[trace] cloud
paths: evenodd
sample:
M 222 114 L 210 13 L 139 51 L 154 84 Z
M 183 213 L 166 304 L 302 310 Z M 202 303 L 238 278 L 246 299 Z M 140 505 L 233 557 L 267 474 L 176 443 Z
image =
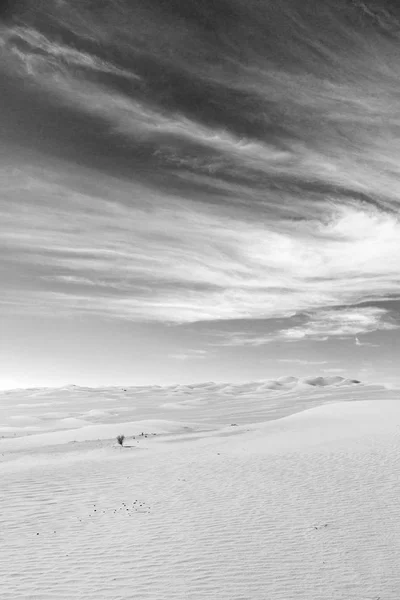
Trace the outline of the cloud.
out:
M 278 359 L 278 361 L 276 362 L 289 363 L 303 365 L 321 365 L 326 364 L 329 362 L 327 361 L 316 361 L 312 360 L 296 359 Z
M 368 342 L 361 342 L 357 336 L 355 339 L 355 345 L 358 346 L 364 346 L 375 347 L 379 347 L 379 344 L 375 344 Z
M 220 339 L 216 341 L 214 345 L 225 346 L 251 346 L 256 347 L 275 342 L 296 342 L 309 340 L 318 341 L 325 341 L 331 338 L 338 338 L 342 339 L 351 338 L 358 334 L 363 334 L 378 330 L 392 330 L 400 328 L 400 323 L 393 320 L 390 312 L 386 309 L 375 307 L 358 307 L 354 308 L 342 308 L 326 310 L 322 309 L 306 316 L 304 321 L 300 326 L 288 327 L 264 334 L 243 332 L 233 332 L 216 334 Z M 297 359 L 280 359 L 284 362 L 297 362 L 303 364 L 311 364 Z
M 181 361 L 193 360 L 202 359 L 206 357 L 209 352 L 205 350 L 185 349 L 185 351 L 181 353 L 173 353 L 168 355 L 170 358 Z
M 77 77 L 76 68 L 81 68 L 85 70 L 116 75 L 130 79 L 141 79 L 131 71 L 119 67 L 92 54 L 52 40 L 36 29 L 20 26 L 16 26 L 3 31 L 3 35 L 0 35 L 0 45 L 21 61 L 30 75 L 36 77 L 51 78 L 53 82 L 57 81 L 56 76 L 72 74 L 73 72 Z
M 330 80 L 303 72 L 296 74 L 256 61 L 253 69 L 236 61 L 236 77 L 225 75 L 224 68 L 193 62 L 189 64 L 177 60 L 178 52 L 172 63 L 160 54 L 147 50 L 152 57 L 153 70 L 138 74 L 133 68 L 141 64 L 134 43 L 123 46 L 131 65 L 129 69 L 98 56 L 91 52 L 57 41 L 33 27 L 20 26 L 2 30 L 3 50 L 7 57 L 5 64 L 10 72 L 18 71 L 46 93 L 46 97 L 60 106 L 60 122 L 64 111 L 72 107 L 90 118 L 95 117 L 104 122 L 104 143 L 121 138 L 120 147 L 141 142 L 152 143 L 157 166 L 186 181 L 198 180 L 217 191 L 230 181 L 243 184 L 243 193 L 263 196 L 263 203 L 279 206 L 292 204 L 292 212 L 307 212 L 314 198 L 306 198 L 311 185 L 314 194 L 321 202 L 321 185 L 340 201 L 341 191 L 349 197 L 363 193 L 366 200 L 386 207 L 398 203 L 397 184 L 400 173 L 397 159 L 400 120 L 393 108 L 398 92 L 393 83 L 399 76 L 395 60 L 384 70 L 367 56 L 356 64 L 360 67 L 350 80 Z M 138 86 L 118 86 L 113 80 L 105 79 L 100 74 L 118 75 L 127 80 L 137 79 Z M 189 94 L 181 93 L 186 85 L 197 90 L 204 110 L 193 111 L 195 104 Z M 171 90 L 178 71 L 182 85 L 173 96 Z M 122 54 L 115 38 L 114 52 L 108 51 L 107 56 Z M 165 79 L 169 92 L 159 89 L 161 74 Z M 171 53 L 179 42 L 174 38 Z M 274 191 L 266 197 L 265 190 Z M 237 194 L 232 190 L 232 202 Z
M 390 313 L 386 309 L 374 307 L 355 308 L 331 310 L 322 310 L 310 316 L 309 320 L 303 325 L 280 331 L 281 340 L 296 341 L 306 339 L 320 340 L 322 341 L 332 337 L 347 338 L 362 333 L 366 333 L 378 330 L 392 330 L 400 327 L 400 323 L 395 323 L 389 319 Z
M 400 255 L 400 225 L 395 217 L 377 210 L 360 206 L 326 208 L 326 220 L 257 222 L 219 207 L 210 207 L 156 193 L 139 186 L 134 188 L 115 183 L 112 202 L 105 183 L 104 196 L 79 192 L 54 179 L 29 178 L 17 170 L 13 173 L 2 171 L 8 185 L 7 200 L 0 201 L 0 215 L 2 222 L 1 252 L 4 269 L 4 295 L 17 310 L 21 294 L 30 299 L 32 312 L 42 306 L 56 312 L 102 314 L 108 318 L 182 323 L 209 320 L 287 317 L 296 313 L 316 313 L 305 327 L 292 328 L 281 334 L 281 339 L 294 340 L 342 335 L 353 336 L 382 327 L 384 313 L 378 309 L 355 309 L 351 311 L 323 311 L 325 307 L 353 304 L 400 294 L 398 259 Z M 262 335 L 252 341 L 253 345 L 265 343 Z M 140 204 L 130 201 L 131 197 L 140 199 Z
M 3 310 L 36 314 L 95 315 L 102 318 L 175 323 L 245 319 L 273 319 L 308 314 L 304 323 L 273 333 L 231 334 L 228 345 L 262 345 L 271 341 L 323 340 L 332 337 L 353 337 L 373 330 L 396 328 L 387 313 L 361 308 L 336 309 L 400 296 L 399 144 L 400 118 L 395 109 L 398 91 L 397 47 L 387 45 L 383 56 L 378 43 L 356 40 L 333 18 L 329 21 L 332 46 L 308 35 L 312 20 L 292 31 L 291 45 L 277 32 L 269 9 L 255 22 L 259 50 L 249 42 L 244 25 L 252 16 L 244 4 L 240 9 L 241 21 L 234 10 L 228 23 L 237 28 L 237 49 L 221 34 L 219 51 L 189 10 L 179 27 L 179 34 L 164 42 L 177 24 L 173 11 L 168 19 L 145 8 L 132 9 L 127 20 L 113 5 L 94 15 L 89 42 L 77 33 L 79 9 L 71 2 L 52 8 L 52 23 L 70 25 L 73 35 L 52 36 L 37 24 L 1 28 L 5 76 L 23 83 L 12 89 L 9 112 L 3 111 L 2 118 L 20 144 L 35 118 L 38 122 L 29 141 L 34 149 L 50 139 L 41 166 L 28 177 L 26 164 L 17 151 L 8 158 L 13 169 L 0 172 L 3 194 L 0 201 Z M 52 167 L 49 151 L 70 162 Z M 56 125 L 48 122 L 49 106 L 57 109 Z M 335 52 L 339 32 L 346 44 Z M 349 46 L 352 58 L 342 63 Z M 223 29 L 227 19 L 219 18 L 217 25 Z M 85 9 L 82 28 L 89 27 Z M 13 107 L 18 98 L 25 110 Z M 112 176 L 120 166 L 124 176 Z M 157 31 L 164 20 L 167 30 Z

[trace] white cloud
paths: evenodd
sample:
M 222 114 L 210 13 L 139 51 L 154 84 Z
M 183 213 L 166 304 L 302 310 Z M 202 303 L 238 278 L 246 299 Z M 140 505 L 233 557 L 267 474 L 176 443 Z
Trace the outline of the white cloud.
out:
M 169 358 L 177 360 L 184 361 L 202 359 L 206 357 L 209 352 L 205 350 L 191 349 L 186 349 L 180 353 L 175 353 L 169 354 Z
M 0 32 L 0 46 L 9 51 L 22 62 L 30 75 L 46 78 L 51 77 L 53 81 L 56 74 L 67 76 L 68 72 L 65 67 L 80 67 L 100 72 L 123 76 L 130 79 L 139 79 L 139 77 L 130 71 L 122 69 L 93 55 L 60 43 L 54 42 L 36 29 L 20 26 L 16 26 Z
M 320 340 L 325 340 L 331 337 L 349 338 L 361 333 L 366 333 L 378 330 L 390 330 L 397 329 L 400 325 L 389 320 L 389 312 L 383 308 L 371 307 L 354 308 L 331 310 L 321 310 L 310 316 L 309 320 L 303 325 L 283 330 L 278 334 L 281 339 L 292 341 L 307 339 Z
M 2 224 L 1 250 L 3 263 L 8 263 L 13 282 L 19 272 L 29 288 L 22 290 L 31 311 L 40 309 L 73 313 L 91 312 L 111 318 L 175 322 L 180 323 L 207 320 L 287 317 L 298 312 L 316 313 L 307 325 L 290 329 L 281 334 L 281 339 L 290 340 L 336 336 L 353 336 L 376 329 L 395 327 L 391 323 L 384 324 L 385 312 L 374 308 L 336 312 L 325 308 L 353 304 L 400 294 L 400 224 L 395 216 L 362 206 L 341 207 L 326 204 L 326 219 L 293 223 L 276 220 L 268 222 L 246 220 L 224 210 L 149 192 L 143 188 L 125 188 L 117 183 L 113 191 L 114 201 L 73 191 L 60 184 L 33 178 L 26 179 L 23 173 L 2 172 L 8 187 L 6 198 L 0 201 L 0 216 Z M 3 280 L 3 301 L 18 311 L 21 293 L 5 276 Z M 252 345 L 266 343 L 262 335 L 253 338 Z M 140 206 L 131 200 L 140 197 Z
M 359 334 L 363 334 L 378 330 L 393 330 L 400 327 L 400 323 L 392 321 L 390 313 L 386 309 L 375 307 L 354 307 L 356 308 L 322 309 L 308 315 L 304 323 L 295 327 L 283 328 L 277 331 L 261 335 L 256 333 L 240 332 L 234 332 L 215 334 L 218 339 L 215 345 L 221 346 L 251 346 L 255 347 L 279 341 L 290 342 L 297 342 L 306 340 L 325 341 L 331 338 L 351 338 Z M 295 362 L 301 364 L 312 364 L 307 361 L 303 361 L 299 359 L 280 359 L 280 362 Z M 325 361 L 313 363 L 322 365 Z M 371 345 L 369 344 L 362 344 L 357 345 Z
M 328 361 L 316 361 L 312 360 L 296 359 L 292 358 L 294 359 L 278 359 L 277 363 L 278 362 L 287 363 L 303 365 L 320 365 L 327 364 Z
M 357 336 L 355 339 L 355 345 L 358 346 L 364 346 L 375 347 L 379 347 L 379 344 L 375 344 L 368 342 L 361 342 Z

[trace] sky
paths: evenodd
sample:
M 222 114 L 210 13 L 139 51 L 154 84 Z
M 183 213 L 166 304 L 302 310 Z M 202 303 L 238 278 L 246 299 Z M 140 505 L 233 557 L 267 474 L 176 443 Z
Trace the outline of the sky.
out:
M 400 9 L 394 1 L 360 0 L 122 0 L 7 0 L 0 9 L 0 388 L 67 385 L 135 385 L 272 379 L 289 374 L 299 376 L 336 374 L 369 382 L 400 384 L 400 194 Z

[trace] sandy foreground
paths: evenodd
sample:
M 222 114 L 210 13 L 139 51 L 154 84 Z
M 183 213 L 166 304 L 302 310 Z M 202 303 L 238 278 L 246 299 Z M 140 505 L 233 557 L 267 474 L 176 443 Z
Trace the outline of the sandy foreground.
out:
M 290 600 L 399 600 L 400 594 L 400 392 L 376 386 L 356 385 L 338 378 L 302 381 L 286 377 L 276 382 L 255 382 L 240 386 L 209 384 L 185 386 L 101 389 L 76 388 L 21 390 L 0 393 L 0 599 L 73 600 L 163 599 Z M 125 448 L 116 445 L 115 435 L 126 434 Z

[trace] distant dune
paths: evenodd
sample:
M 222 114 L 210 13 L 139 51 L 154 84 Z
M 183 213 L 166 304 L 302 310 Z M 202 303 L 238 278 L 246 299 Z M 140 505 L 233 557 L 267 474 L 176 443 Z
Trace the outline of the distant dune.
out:
M 42 388 L 11 390 L 0 393 L 2 416 L 0 427 L 0 451 L 5 447 L 17 446 L 17 442 L 7 441 L 23 436 L 30 436 L 30 441 L 24 441 L 25 447 L 42 445 L 46 442 L 58 445 L 72 441 L 81 441 L 99 439 L 109 439 L 117 435 L 115 427 L 125 428 L 128 433 L 135 430 L 135 423 L 157 419 L 177 423 L 195 423 L 197 427 L 210 427 L 223 426 L 232 422 L 239 424 L 257 423 L 278 418 L 338 399 L 345 401 L 378 397 L 387 397 L 390 392 L 381 386 L 366 386 L 356 381 L 337 376 L 297 378 L 291 375 L 274 380 L 265 380 L 231 384 L 212 382 L 156 386 L 92 388 L 73 385 L 56 388 Z M 32 439 L 32 435 L 49 434 L 63 430 L 63 434 L 41 436 L 41 441 Z

